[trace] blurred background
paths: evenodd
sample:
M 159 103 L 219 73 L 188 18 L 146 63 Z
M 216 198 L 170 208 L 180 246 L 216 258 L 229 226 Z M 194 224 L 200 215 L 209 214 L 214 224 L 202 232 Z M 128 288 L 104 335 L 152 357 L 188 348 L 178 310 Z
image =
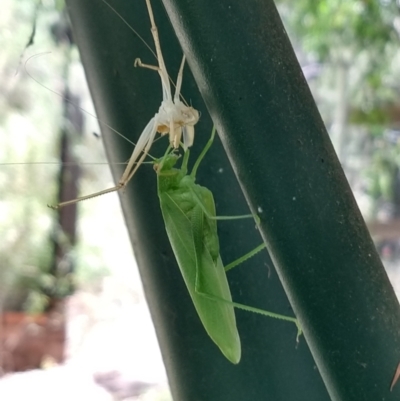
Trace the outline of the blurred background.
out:
M 116 194 L 111 194 L 64 209 L 59 214 L 45 206 L 112 186 L 112 179 L 104 156 L 98 123 L 94 115 L 82 68 L 62 1 L 3 0 L 0 17 L 0 254 L 0 399 L 21 400 L 29 398 L 77 400 L 171 400 L 160 354 Z M 349 181 L 396 292 L 400 294 L 400 32 L 400 0 L 394 0 L 324 0 L 278 0 L 277 5 L 292 43 Z

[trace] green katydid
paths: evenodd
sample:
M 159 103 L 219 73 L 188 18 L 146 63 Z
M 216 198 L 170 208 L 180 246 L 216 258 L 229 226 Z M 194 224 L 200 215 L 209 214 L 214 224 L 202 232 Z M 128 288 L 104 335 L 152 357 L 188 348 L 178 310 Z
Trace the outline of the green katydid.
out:
M 161 77 L 164 97 L 159 111 L 146 126 L 119 182 L 115 187 L 70 201 L 64 202 L 53 208 L 58 208 L 99 195 L 118 190 L 125 187 L 147 155 L 157 131 L 170 134 L 170 144 L 165 155 L 155 162 L 158 178 L 158 193 L 167 233 L 183 277 L 200 318 L 207 332 L 230 362 L 236 363 L 240 362 L 241 352 L 240 340 L 236 325 L 234 307 L 295 323 L 298 329 L 297 338 L 301 333 L 301 329 L 296 319 L 232 302 L 226 271 L 234 267 L 264 248 L 263 244 L 224 268 L 219 253 L 219 245 L 216 221 L 224 219 L 245 218 L 254 218 L 253 215 L 230 217 L 217 217 L 212 193 L 208 189 L 195 184 L 195 178 L 198 167 L 211 145 L 215 135 L 215 128 L 210 139 L 197 161 L 190 175 L 187 174 L 187 165 L 190 151 L 186 148 L 193 143 L 194 127 L 198 119 L 198 112 L 192 108 L 183 104 L 179 99 L 183 71 L 184 57 L 179 70 L 175 94 L 172 98 L 168 76 L 162 56 L 160 44 L 151 9 L 150 1 L 146 0 L 152 26 L 152 31 L 157 52 L 158 66 L 150 66 L 137 60 L 136 65 L 158 71 Z M 180 169 L 174 168 L 179 156 L 172 149 L 179 145 L 181 134 L 186 132 L 183 161 Z M 187 121 L 177 117 L 180 112 L 188 117 Z
M 256 216 L 248 215 L 231 217 L 225 216 L 216 216 L 215 206 L 213 196 L 210 190 L 195 183 L 195 176 L 201 161 L 212 144 L 215 134 L 215 127 L 210 139 L 195 164 L 191 174 L 187 174 L 187 167 L 190 151 L 186 149 L 180 169 L 174 167 L 179 157 L 174 151 L 169 147 L 164 157 L 155 162 L 158 180 L 158 195 L 167 233 L 183 277 L 197 312 L 207 333 L 220 349 L 227 359 L 235 364 L 239 362 L 241 357 L 241 349 L 240 340 L 236 325 L 234 307 L 295 323 L 297 327 L 297 338 L 301 335 L 302 331 L 297 319 L 251 307 L 233 302 L 225 272 L 252 256 L 264 248 L 264 243 L 224 268 L 220 256 L 216 220 L 221 220 L 245 218 L 252 218 Z

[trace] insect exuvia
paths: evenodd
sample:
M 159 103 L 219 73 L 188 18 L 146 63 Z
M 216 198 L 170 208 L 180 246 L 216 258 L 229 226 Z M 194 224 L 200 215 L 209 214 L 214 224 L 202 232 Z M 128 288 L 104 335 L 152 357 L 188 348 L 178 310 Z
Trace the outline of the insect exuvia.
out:
M 161 79 L 163 98 L 158 111 L 146 126 L 142 132 L 125 169 L 118 183 L 113 187 L 85 196 L 73 200 L 67 201 L 51 207 L 56 209 L 71 204 L 105 194 L 123 189 L 131 179 L 147 155 L 158 131 L 161 135 L 169 134 L 169 139 L 171 146 L 175 149 L 179 148 L 182 137 L 185 150 L 192 145 L 194 141 L 194 127 L 199 119 L 199 114 L 197 110 L 181 101 L 180 96 L 184 66 L 185 62 L 185 56 L 183 56 L 177 78 L 174 95 L 172 95 L 170 80 L 163 57 L 157 28 L 155 22 L 150 0 L 146 0 L 146 2 L 151 24 L 151 30 L 156 50 L 156 56 L 159 64 L 156 66 L 143 63 L 138 57 L 135 61 L 135 66 L 150 69 L 158 72 Z M 113 7 L 104 0 L 101 0 L 118 15 L 119 15 Z
M 155 163 L 158 185 L 158 195 L 166 229 L 174 253 L 186 285 L 201 321 L 208 334 L 228 360 L 235 364 L 239 362 L 241 357 L 241 349 L 240 340 L 236 325 L 234 307 L 295 323 L 297 327 L 297 339 L 301 334 L 301 329 L 297 319 L 236 303 L 232 301 L 230 290 L 225 272 L 238 265 L 264 248 L 264 243 L 224 268 L 220 255 L 216 220 L 224 220 L 244 218 L 254 218 L 254 215 L 234 216 L 216 216 L 214 199 L 210 190 L 195 183 L 196 173 L 201 161 L 212 144 L 215 134 L 214 128 L 211 137 L 195 164 L 191 173 L 187 175 L 187 167 L 190 150 L 186 149 L 180 169 L 174 167 L 179 157 L 175 152 L 171 152 L 169 147 L 164 157 Z

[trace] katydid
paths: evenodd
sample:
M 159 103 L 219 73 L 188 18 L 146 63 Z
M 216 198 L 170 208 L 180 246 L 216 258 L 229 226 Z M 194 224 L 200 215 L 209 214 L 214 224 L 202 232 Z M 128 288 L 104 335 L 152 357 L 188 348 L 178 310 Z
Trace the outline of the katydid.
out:
M 171 245 L 195 308 L 206 331 L 229 361 L 236 364 L 241 360 L 241 346 L 234 311 L 234 307 L 295 323 L 297 327 L 297 339 L 302 331 L 297 319 L 262 310 L 233 302 L 225 272 L 234 267 L 264 248 L 263 244 L 224 268 L 220 255 L 216 221 L 221 220 L 245 218 L 254 218 L 253 214 L 233 217 L 223 216 L 216 216 L 215 206 L 213 196 L 210 190 L 195 183 L 195 176 L 200 163 L 213 142 L 215 134 L 214 128 L 211 137 L 195 164 L 191 174 L 187 174 L 187 167 L 190 150 L 185 150 L 181 168 L 174 168 L 179 156 L 169 147 L 164 157 L 158 160 L 155 164 L 158 180 L 158 195 L 166 229 Z

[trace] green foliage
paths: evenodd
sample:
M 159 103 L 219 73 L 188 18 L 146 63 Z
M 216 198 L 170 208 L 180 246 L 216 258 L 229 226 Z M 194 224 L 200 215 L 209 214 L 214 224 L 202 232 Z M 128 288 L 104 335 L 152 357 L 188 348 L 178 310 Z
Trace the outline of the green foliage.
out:
M 0 39 L 2 44 L 2 62 L 0 66 L 0 254 L 0 309 L 38 311 L 45 309 L 50 297 L 63 297 L 69 293 L 72 282 L 87 283 L 107 273 L 102 266 L 100 249 L 87 249 L 79 255 L 83 266 L 77 277 L 56 277 L 51 274 L 54 253 L 52 235 L 58 217 L 45 206 L 56 198 L 56 186 L 58 170 L 58 137 L 61 127 L 64 123 L 62 115 L 62 99 L 39 84 L 59 92 L 62 87 L 60 80 L 65 62 L 65 52 L 63 46 L 54 47 L 50 31 L 53 23 L 57 20 L 61 2 L 43 4 L 35 11 L 39 1 L 25 0 L 6 0 L 2 6 Z M 36 26 L 33 45 L 25 48 L 31 37 L 35 20 Z M 86 260 L 98 256 L 96 268 Z M 44 51 L 52 53 L 30 58 Z M 26 72 L 41 83 L 35 82 Z
M 393 201 L 393 188 L 392 183 L 395 177 L 396 171 L 396 166 L 393 162 L 389 155 L 384 152 L 376 152 L 373 158 L 369 176 L 370 182 L 369 192 L 372 197 L 376 199 L 382 198 L 387 201 Z
M 363 189 L 376 206 L 380 201 L 391 202 L 394 198 L 394 189 L 398 159 L 398 146 L 387 143 L 383 134 L 386 128 L 394 126 L 399 121 L 396 117 L 400 87 L 398 79 L 400 72 L 399 32 L 396 24 L 400 14 L 400 3 L 395 0 L 376 1 L 370 0 L 347 1 L 343 0 L 300 0 L 295 2 L 288 0 L 278 0 L 277 3 L 295 47 L 300 53 L 304 52 L 307 60 L 317 61 L 320 67 L 317 77 L 309 81 L 326 124 L 331 129 L 333 141 L 350 181 L 354 183 L 360 180 L 360 171 L 352 169 L 354 165 L 365 166 L 365 170 L 361 174 L 368 178 Z M 362 146 L 355 150 L 354 143 Z M 370 146 L 362 147 L 367 141 Z
M 393 61 L 399 53 L 399 35 L 395 28 L 396 17 L 400 14 L 400 7 L 398 2 L 394 0 L 381 1 L 359 0 L 354 1 L 334 0 L 313 1 L 309 0 L 300 0 L 295 2 L 288 0 L 279 0 L 278 5 L 289 32 L 296 44 L 300 46 L 306 53 L 308 57 L 324 64 L 325 72 L 329 74 L 329 70 L 337 71 L 339 65 L 345 66 L 351 80 L 348 86 L 347 100 L 352 109 L 362 110 L 368 114 L 384 103 L 393 102 L 397 97 L 398 84 L 393 78 L 399 74 L 397 65 Z
M 367 0 L 350 1 L 338 0 L 326 0 L 318 1 L 302 0 L 294 2 L 285 0 L 281 0 L 277 3 L 291 8 L 287 15 L 288 22 L 295 33 L 300 34 L 303 39 L 305 49 L 318 55 L 319 60 L 323 61 L 342 48 L 347 46 L 355 49 L 364 50 L 367 46 L 369 50 L 384 51 L 385 45 L 397 36 L 393 25 L 394 19 L 398 14 L 399 6 L 395 0 L 389 0 L 384 2 Z

